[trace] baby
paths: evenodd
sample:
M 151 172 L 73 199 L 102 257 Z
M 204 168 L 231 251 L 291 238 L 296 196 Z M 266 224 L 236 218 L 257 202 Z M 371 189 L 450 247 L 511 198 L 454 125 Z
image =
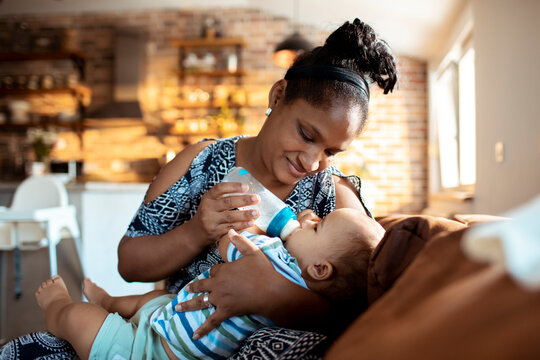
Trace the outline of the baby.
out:
M 219 327 L 200 339 L 193 339 L 193 333 L 216 309 L 211 306 L 207 309 L 188 312 L 176 312 L 175 305 L 204 294 L 187 293 L 183 288 L 177 295 L 159 289 L 142 295 L 113 297 L 88 279 L 84 280 L 84 293 L 91 303 L 73 302 L 61 277 L 55 276 L 42 284 L 36 293 L 37 302 L 46 313 L 47 331 L 70 342 L 82 359 L 136 359 L 140 358 L 177 359 L 225 358 L 235 353 L 244 339 L 259 328 L 274 325 L 270 320 L 258 315 L 249 315 L 231 318 L 223 322 Z M 292 232 L 283 242 L 277 238 L 243 232 L 242 236 L 246 236 L 267 255 L 275 269 L 288 279 L 306 288 L 313 290 L 335 302 L 352 299 L 365 292 L 367 266 L 371 253 L 384 234 L 383 228 L 373 219 L 356 210 L 350 209 L 338 209 L 321 220 L 312 212 L 303 212 L 298 216 L 301 227 Z M 242 256 L 226 236 L 218 245 L 221 256 L 227 261 L 233 261 Z M 206 271 L 193 280 L 208 278 L 210 271 Z M 241 236 L 231 230 L 228 237 Z

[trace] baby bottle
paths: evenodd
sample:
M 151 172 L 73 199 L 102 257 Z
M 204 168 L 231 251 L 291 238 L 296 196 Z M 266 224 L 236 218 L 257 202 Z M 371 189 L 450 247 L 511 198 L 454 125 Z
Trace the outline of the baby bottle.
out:
M 247 194 L 258 194 L 261 200 L 258 204 L 246 206 L 239 209 L 258 209 L 261 216 L 254 220 L 255 224 L 269 236 L 276 237 L 285 238 L 296 228 L 300 226 L 296 216 L 292 209 L 288 206 L 280 199 L 267 189 L 245 169 L 240 167 L 234 167 L 225 177 L 222 181 L 229 182 L 241 182 L 247 184 L 249 187 Z

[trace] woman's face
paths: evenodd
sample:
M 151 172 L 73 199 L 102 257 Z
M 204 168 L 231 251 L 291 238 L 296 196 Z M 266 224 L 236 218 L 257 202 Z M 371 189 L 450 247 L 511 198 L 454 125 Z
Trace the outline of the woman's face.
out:
M 288 104 L 278 104 L 273 110 L 266 122 L 260 135 L 264 135 L 265 152 L 266 156 L 264 161 L 277 180 L 285 184 L 293 184 L 305 177 L 326 169 L 332 162 L 336 154 L 345 150 L 357 135 L 360 124 L 360 109 L 356 106 L 351 106 L 347 101 L 336 101 L 331 108 L 321 107 L 315 107 L 302 99 L 298 99 Z

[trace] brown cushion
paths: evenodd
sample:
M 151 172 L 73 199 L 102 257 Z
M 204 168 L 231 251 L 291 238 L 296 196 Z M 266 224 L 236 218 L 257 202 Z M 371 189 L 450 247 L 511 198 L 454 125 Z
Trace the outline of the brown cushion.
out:
M 456 231 L 441 232 L 428 241 L 423 249 L 395 283 L 393 287 L 354 322 L 336 341 L 325 355 L 325 360 L 362 358 L 383 360 L 390 359 L 540 359 L 540 342 L 537 337 L 540 332 L 540 291 L 532 292 L 521 289 L 500 267 L 472 262 L 461 251 L 460 242 L 464 229 Z
M 460 222 L 469 226 L 475 225 L 481 223 L 496 221 L 507 220 L 510 218 L 499 216 L 479 214 L 455 214 L 452 219 L 456 221 Z
M 459 230 L 465 228 L 465 224 L 443 218 L 424 215 L 396 215 L 376 218 L 378 222 L 386 229 L 386 234 L 376 248 L 370 260 L 368 271 L 368 287 L 367 292 L 368 304 L 371 304 L 389 289 L 430 239 L 442 232 Z

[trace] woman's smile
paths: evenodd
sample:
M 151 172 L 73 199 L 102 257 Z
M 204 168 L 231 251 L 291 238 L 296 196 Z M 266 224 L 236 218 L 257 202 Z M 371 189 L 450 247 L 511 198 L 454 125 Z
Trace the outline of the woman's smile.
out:
M 308 175 L 308 172 L 288 158 L 285 159 L 287 160 L 289 167 L 289 169 L 292 175 L 297 178 L 302 178 Z

